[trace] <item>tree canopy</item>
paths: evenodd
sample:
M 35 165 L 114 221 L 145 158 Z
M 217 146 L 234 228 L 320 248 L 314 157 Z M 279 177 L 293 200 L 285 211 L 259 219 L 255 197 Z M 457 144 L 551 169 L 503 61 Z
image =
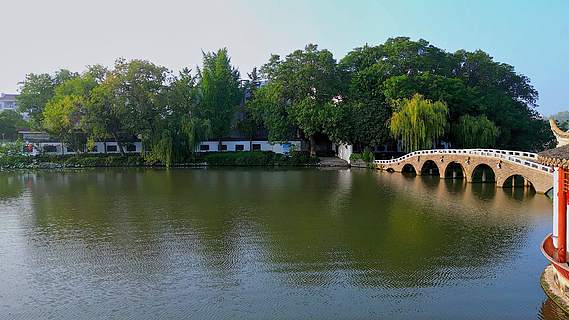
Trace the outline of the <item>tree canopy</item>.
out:
M 293 139 L 309 140 L 311 153 L 315 154 L 315 137 L 325 135 L 332 142 L 354 144 L 359 151 L 378 145 L 393 144 L 401 137 L 409 151 L 429 147 L 436 141 L 444 141 L 458 147 L 491 147 L 532 151 L 548 148 L 553 138 L 547 123 L 540 118 L 536 110 L 538 94 L 527 76 L 516 72 L 513 66 L 496 61 L 483 50 L 447 52 L 422 39 L 414 41 L 407 37 L 396 37 L 376 46 L 368 45 L 354 49 L 337 62 L 330 51 L 311 43 L 282 57 L 274 54 L 258 71 L 254 69 L 247 80 L 241 80 L 239 70 L 233 66 L 226 47 L 214 52 L 204 52 L 202 64 L 193 72 L 185 67 L 176 75 L 166 68 L 145 60 L 117 59 L 113 69 L 98 65 L 89 67 L 81 74 L 62 69 L 52 74 L 29 74 L 23 82 L 18 103 L 20 110 L 30 114 L 32 125 L 62 139 L 67 144 L 88 144 L 79 150 L 87 149 L 94 140 L 114 139 L 121 154 L 134 137 L 142 139 L 148 157 L 165 163 L 180 162 L 190 157 L 202 141 L 214 138 L 220 142 L 232 128 L 241 130 L 242 135 L 251 139 L 267 131 L 270 142 L 287 142 Z

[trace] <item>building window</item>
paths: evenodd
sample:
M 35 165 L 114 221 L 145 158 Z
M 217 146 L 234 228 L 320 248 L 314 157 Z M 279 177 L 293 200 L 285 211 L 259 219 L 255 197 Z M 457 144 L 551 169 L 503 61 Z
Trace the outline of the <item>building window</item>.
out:
M 236 145 L 235 148 L 236 151 L 244 151 L 244 145 Z
M 47 145 L 43 147 L 45 153 L 46 152 L 50 153 L 57 152 L 57 147 L 53 145 Z
M 227 145 L 222 145 L 221 148 L 222 151 L 227 151 Z
M 209 151 L 209 145 L 200 145 L 200 150 L 203 151 Z
M 117 146 L 115 145 L 110 145 L 108 146 L 107 147 L 107 152 L 117 152 L 118 150 Z
M 127 145 L 126 148 L 127 151 L 131 152 L 135 152 L 136 150 L 136 145 Z
M 252 150 L 261 150 L 261 144 L 253 144 L 252 146 Z
M 74 152 L 74 149 L 73 149 L 69 147 L 66 148 L 67 152 Z

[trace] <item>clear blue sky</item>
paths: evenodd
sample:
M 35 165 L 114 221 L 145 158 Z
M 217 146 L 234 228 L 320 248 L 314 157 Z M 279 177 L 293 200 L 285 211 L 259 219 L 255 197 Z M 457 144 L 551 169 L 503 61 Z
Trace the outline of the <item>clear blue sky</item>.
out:
M 166 67 L 176 72 L 184 67 L 194 68 L 201 63 L 201 50 L 212 51 L 227 46 L 233 62 L 243 73 L 265 63 L 272 53 L 283 56 L 312 42 L 331 51 L 338 60 L 355 47 L 383 44 L 389 37 L 408 36 L 413 40 L 423 39 L 440 48 L 450 52 L 462 49 L 470 51 L 480 49 L 490 54 L 497 61 L 513 65 L 517 72 L 529 77 L 540 95 L 538 111 L 546 116 L 569 108 L 569 102 L 562 96 L 569 87 L 565 75 L 569 74 L 569 68 L 566 60 L 569 56 L 569 5 L 567 1 L 492 0 L 462 1 L 441 0 L 383 1 L 303 1 L 299 0 L 275 1 L 262 0 L 188 1 L 110 0 L 88 1 L 66 0 L 10 0 L 3 2 L 0 33 L 3 41 L 0 57 L 0 92 L 11 93 L 17 92 L 19 82 L 29 73 L 51 73 L 60 68 L 67 68 L 73 71 L 83 71 L 85 66 L 99 63 L 111 67 L 117 57 L 145 59 Z

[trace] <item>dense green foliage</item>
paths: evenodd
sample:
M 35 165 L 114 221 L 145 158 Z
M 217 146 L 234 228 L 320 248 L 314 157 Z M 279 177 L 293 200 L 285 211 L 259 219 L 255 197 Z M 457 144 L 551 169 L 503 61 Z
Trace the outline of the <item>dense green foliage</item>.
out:
M 25 121 L 22 115 L 14 110 L 7 109 L 0 112 L 0 137 L 3 139 L 18 139 L 18 129 L 29 128 L 29 124 L 28 121 Z
M 489 147 L 533 151 L 547 149 L 554 138 L 546 122 L 540 119 L 536 111 L 538 94 L 526 76 L 515 72 L 514 66 L 494 61 L 491 56 L 480 50 L 469 52 L 462 50 L 451 53 L 430 44 L 424 40 L 412 41 L 407 37 L 390 38 L 382 45 L 357 47 L 338 62 L 329 51 L 310 44 L 285 56 L 273 55 L 260 69 L 259 74 L 255 68 L 246 81 L 242 81 L 225 48 L 203 54 L 203 62 L 195 74 L 184 68 L 177 76 L 165 68 L 144 60 L 117 60 L 113 69 L 97 65 L 88 67 L 81 75 L 62 69 L 54 74 L 31 74 L 23 81 L 19 104 L 20 110 L 30 113 L 32 125 L 49 133 L 80 153 L 92 146 L 94 141 L 111 138 L 117 142 L 119 152 L 124 155 L 124 143 L 135 137 L 142 139 L 147 161 L 171 164 L 195 161 L 195 151 L 202 141 L 213 138 L 220 140 L 228 135 L 232 125 L 251 141 L 268 130 L 268 140 L 281 143 L 303 138 L 309 141 L 311 155 L 317 154 L 315 137 L 328 137 L 331 142 L 354 144 L 354 151 L 361 153 L 371 147 L 403 140 L 408 151 L 432 147 L 435 142 L 446 141 L 457 147 Z
M 395 100 L 395 110 L 390 121 L 390 128 L 395 137 L 400 137 L 407 152 L 411 152 L 424 149 L 430 149 L 444 134 L 446 128 L 448 109 L 445 103 L 438 101 L 433 103 L 429 100 L 425 100 L 421 94 L 415 94 L 412 99 Z
M 314 135 L 319 132 L 327 133 L 332 135 L 336 117 L 337 103 L 336 98 L 339 92 L 339 79 L 336 62 L 329 50 L 319 50 L 316 45 L 309 44 L 302 50 L 297 50 L 290 54 L 282 61 L 278 55 L 272 55 L 269 62 L 260 69 L 267 79 L 265 87 L 259 89 L 257 104 L 263 109 L 262 116 L 267 119 L 265 123 L 269 131 L 291 132 L 290 127 L 296 128 L 301 137 L 309 138 L 310 143 L 311 155 L 315 155 L 314 140 Z M 286 141 L 291 137 L 285 135 L 273 140 Z
M 485 115 L 474 117 L 470 115 L 465 115 L 460 118 L 457 126 L 455 126 L 457 141 L 459 142 L 459 146 L 464 148 L 485 147 L 493 148 L 501 130 L 493 124 Z
M 22 152 L 25 147 L 25 142 L 18 140 L 14 142 L 4 141 L 0 141 L 0 166 L 12 165 L 16 165 L 15 164 L 27 162 L 27 158 L 23 152 Z
M 213 153 L 206 156 L 204 161 L 209 165 L 249 166 L 264 165 L 314 165 L 318 163 L 318 157 L 312 157 L 308 154 L 300 152 L 291 154 L 291 156 L 287 156 L 269 151 L 237 151 L 235 152 L 229 152 Z
M 234 114 L 234 107 L 240 104 L 242 100 L 242 93 L 240 89 L 240 76 L 238 70 L 232 67 L 230 62 L 230 58 L 227 54 L 227 49 L 223 48 L 216 53 L 203 53 L 203 67 L 198 69 L 199 87 L 199 98 L 197 106 L 197 112 L 200 118 L 210 120 L 212 133 L 219 139 L 219 143 L 221 146 L 221 139 L 228 134 Z
M 421 94 L 426 100 L 439 101 L 447 106 L 446 123 L 442 135 L 438 133 L 436 138 L 460 146 L 484 147 L 491 145 L 500 148 L 536 151 L 546 148 L 553 137 L 545 122 L 541 120 L 535 110 L 538 94 L 526 76 L 516 73 L 511 65 L 495 62 L 491 56 L 480 50 L 469 52 L 462 50 L 450 53 L 431 45 L 426 40 L 412 41 L 407 36 L 389 39 L 382 45 L 356 48 L 337 63 L 327 50 L 318 50 L 314 44 L 290 54 L 282 61 L 278 55 L 273 55 L 268 63 L 261 69 L 266 79 L 266 86 L 260 89 L 255 100 L 258 112 L 271 132 L 269 138 L 273 141 L 287 141 L 296 132 L 302 137 L 308 138 L 315 133 L 325 133 L 333 142 L 353 143 L 358 151 L 376 145 L 394 143 L 389 119 L 394 119 L 393 114 L 399 100 L 412 99 L 415 94 Z M 465 116 L 486 120 L 477 130 L 482 130 L 481 138 L 466 142 L 461 134 L 465 129 Z M 423 140 L 433 140 L 424 136 Z

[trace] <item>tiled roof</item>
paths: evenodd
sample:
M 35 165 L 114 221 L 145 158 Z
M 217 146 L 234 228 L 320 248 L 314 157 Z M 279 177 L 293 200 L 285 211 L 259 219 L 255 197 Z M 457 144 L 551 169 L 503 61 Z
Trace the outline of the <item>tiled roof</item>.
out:
M 563 146 L 548 150 L 538 153 L 538 161 L 543 165 L 557 167 L 569 168 L 569 145 L 565 145 Z

